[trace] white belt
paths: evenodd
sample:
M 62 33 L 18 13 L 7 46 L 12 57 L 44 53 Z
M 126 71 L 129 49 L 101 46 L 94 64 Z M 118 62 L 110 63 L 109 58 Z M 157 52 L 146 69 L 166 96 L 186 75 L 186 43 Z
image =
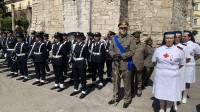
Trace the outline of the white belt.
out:
M 20 54 L 15 54 L 18 56 L 25 56 L 26 54 L 27 53 L 24 53 Z
M 91 54 L 96 55 L 100 55 L 102 53 L 94 53 L 94 52 Z
M 61 58 L 63 56 L 59 55 L 54 55 L 53 58 Z
M 43 53 L 40 52 L 34 52 L 34 54 L 39 55 Z
M 7 51 L 13 51 L 15 49 L 7 49 Z
M 74 58 L 75 61 L 80 61 L 85 59 L 82 57 L 80 58 Z

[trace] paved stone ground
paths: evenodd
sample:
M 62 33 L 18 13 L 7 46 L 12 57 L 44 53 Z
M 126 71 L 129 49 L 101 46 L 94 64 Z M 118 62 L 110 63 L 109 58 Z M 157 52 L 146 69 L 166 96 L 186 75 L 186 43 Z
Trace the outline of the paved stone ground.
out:
M 34 73 L 33 67 L 31 63 L 29 63 L 29 69 L 30 75 L 32 79 L 27 82 L 17 81 L 16 78 L 7 77 L 8 70 L 6 66 L 1 62 L 4 60 L 0 60 L 0 112 L 95 112 L 136 112 L 158 112 L 158 101 L 152 97 L 152 87 L 147 87 L 143 92 L 142 97 L 133 97 L 132 102 L 128 109 L 122 109 L 123 101 L 122 99 L 117 106 L 109 105 L 107 103 L 112 97 L 112 83 L 104 83 L 107 85 L 101 90 L 94 89 L 96 90 L 89 89 L 88 94 L 85 99 L 80 99 L 78 98 L 80 94 L 72 97 L 69 95 L 73 90 L 73 86 L 69 85 L 67 79 L 64 84 L 67 86 L 65 90 L 59 93 L 55 90 L 49 90 L 54 85 L 53 78 L 53 74 L 47 77 L 48 84 L 40 87 L 31 85 L 34 81 L 35 71 Z M 178 107 L 178 112 L 200 112 L 200 61 L 199 61 L 196 69 L 197 71 L 197 80 L 195 84 L 192 84 L 191 90 L 189 94 L 190 97 L 187 104 L 180 104 Z M 88 80 L 88 84 L 92 81 Z

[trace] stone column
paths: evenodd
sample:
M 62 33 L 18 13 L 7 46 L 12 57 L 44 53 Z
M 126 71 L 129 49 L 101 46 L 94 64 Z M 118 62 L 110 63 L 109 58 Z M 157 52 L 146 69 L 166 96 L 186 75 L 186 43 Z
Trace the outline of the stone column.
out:
M 188 0 L 188 4 L 187 15 L 187 23 L 186 27 L 188 30 L 192 30 L 193 24 L 192 26 L 193 17 L 193 12 L 194 14 L 193 9 L 192 3 L 193 5 L 193 0 Z
M 90 0 L 90 8 L 89 21 L 89 31 L 92 32 L 92 0 Z
M 29 1 L 27 8 L 27 13 L 26 11 L 27 15 L 26 13 L 27 17 L 27 18 L 29 22 L 29 24 L 28 31 L 31 27 L 32 15 L 30 4 L 30 3 Z
M 128 0 L 120 0 L 120 21 L 125 20 L 127 21 L 128 19 Z
M 15 12 L 14 14 L 15 9 L 15 5 L 13 4 L 11 4 L 11 9 L 12 21 L 12 30 L 15 31 Z

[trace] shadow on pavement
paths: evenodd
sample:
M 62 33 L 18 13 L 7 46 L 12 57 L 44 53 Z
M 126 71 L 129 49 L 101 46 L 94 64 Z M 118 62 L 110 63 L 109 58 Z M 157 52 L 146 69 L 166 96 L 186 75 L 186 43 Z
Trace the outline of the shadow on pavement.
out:
M 91 88 L 87 87 L 87 89 L 86 96 L 87 96 L 95 90 L 95 88 Z
M 200 105 L 199 103 L 196 107 L 197 112 L 200 112 Z
M 149 98 L 152 100 L 153 100 L 152 106 L 154 111 L 155 112 L 159 112 L 159 108 L 160 108 L 159 104 L 159 100 L 154 97 Z
M 46 79 L 46 81 L 47 83 L 45 84 L 48 84 L 55 81 L 55 78 L 54 77 L 50 77 Z

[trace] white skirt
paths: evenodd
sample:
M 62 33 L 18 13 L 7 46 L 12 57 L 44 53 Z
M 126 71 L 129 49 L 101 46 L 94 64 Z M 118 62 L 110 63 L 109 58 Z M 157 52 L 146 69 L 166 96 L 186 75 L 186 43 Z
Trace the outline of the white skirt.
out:
M 181 78 L 180 81 L 181 79 L 181 91 L 184 91 L 185 89 L 185 83 L 186 85 L 185 76 L 186 72 L 185 67 L 184 65 L 180 70 L 181 76 L 180 74 Z
M 187 66 L 185 67 L 186 71 L 185 76 L 185 82 L 188 83 L 195 83 L 196 69 L 195 65 L 193 66 Z
M 153 93 L 155 98 L 163 100 L 172 101 L 180 101 L 181 99 L 181 84 L 180 79 L 181 79 L 180 75 L 181 75 L 179 70 L 174 71 L 176 70 L 160 69 L 156 68 L 155 71 L 155 78 L 153 86 Z

